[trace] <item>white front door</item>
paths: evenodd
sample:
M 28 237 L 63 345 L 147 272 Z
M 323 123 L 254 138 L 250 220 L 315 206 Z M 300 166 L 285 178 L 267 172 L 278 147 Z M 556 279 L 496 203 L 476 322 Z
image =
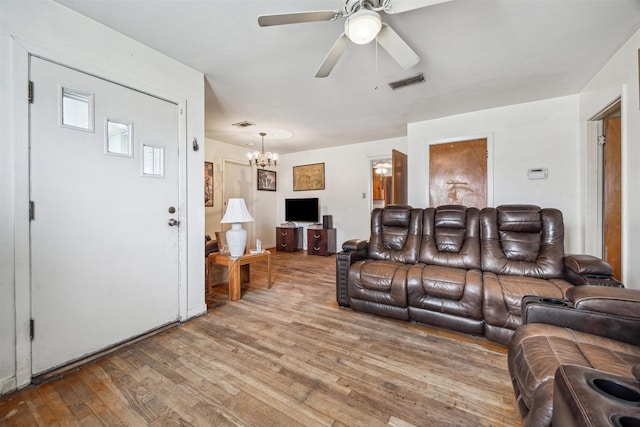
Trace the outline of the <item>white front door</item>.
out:
M 169 225 L 169 220 L 178 220 L 178 109 L 175 104 L 32 56 L 30 63 L 30 79 L 34 84 L 34 101 L 30 108 L 30 198 L 34 204 L 31 225 L 32 317 L 35 325 L 32 346 L 32 374 L 39 374 L 177 320 L 179 316 L 178 243 L 179 224 Z

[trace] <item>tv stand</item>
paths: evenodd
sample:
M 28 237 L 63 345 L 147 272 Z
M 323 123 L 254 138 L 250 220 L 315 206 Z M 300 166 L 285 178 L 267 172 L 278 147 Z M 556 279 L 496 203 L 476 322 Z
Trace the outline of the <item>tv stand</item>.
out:
M 303 249 L 303 227 L 276 227 L 276 250 L 279 251 L 295 252 Z

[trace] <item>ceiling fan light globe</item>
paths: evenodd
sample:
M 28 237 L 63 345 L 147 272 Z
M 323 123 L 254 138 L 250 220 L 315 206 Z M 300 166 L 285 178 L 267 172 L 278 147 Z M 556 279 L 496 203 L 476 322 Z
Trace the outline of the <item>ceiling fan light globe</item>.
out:
M 374 11 L 366 9 L 362 9 L 347 18 L 345 22 L 345 33 L 351 41 L 357 44 L 365 44 L 371 42 L 381 30 L 382 24 L 380 15 Z

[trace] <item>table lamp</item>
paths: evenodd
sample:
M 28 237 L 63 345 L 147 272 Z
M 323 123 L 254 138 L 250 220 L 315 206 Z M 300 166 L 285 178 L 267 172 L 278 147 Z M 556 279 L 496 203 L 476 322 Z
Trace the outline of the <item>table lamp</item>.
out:
M 242 226 L 242 222 L 252 222 L 254 220 L 248 211 L 243 198 L 232 198 L 228 200 L 227 208 L 224 216 L 221 221 L 221 223 L 231 223 L 231 229 L 226 232 L 226 237 L 227 243 L 231 257 L 239 257 L 243 255 L 245 251 L 247 239 L 247 231 Z

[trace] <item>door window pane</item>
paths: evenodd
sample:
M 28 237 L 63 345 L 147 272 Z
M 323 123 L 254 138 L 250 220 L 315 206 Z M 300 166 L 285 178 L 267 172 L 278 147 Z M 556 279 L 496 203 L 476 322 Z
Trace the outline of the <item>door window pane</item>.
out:
M 142 148 L 142 176 L 164 177 L 164 147 L 156 147 L 144 144 Z
M 107 126 L 105 145 L 105 151 L 107 154 L 111 154 L 129 157 L 133 157 L 133 123 L 121 123 L 107 119 Z
M 60 111 L 60 126 L 73 128 L 88 131 L 93 131 L 94 127 L 94 119 L 93 115 L 94 109 L 94 95 L 91 93 L 84 92 L 64 87 L 61 87 L 60 96 L 61 94 Z

